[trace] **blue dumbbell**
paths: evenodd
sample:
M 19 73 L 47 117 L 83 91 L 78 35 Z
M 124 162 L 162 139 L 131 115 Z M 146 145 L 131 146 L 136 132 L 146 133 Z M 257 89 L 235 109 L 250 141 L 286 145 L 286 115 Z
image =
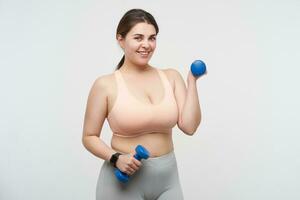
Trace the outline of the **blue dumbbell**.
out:
M 204 62 L 200 60 L 195 60 L 191 65 L 191 71 L 193 75 L 197 77 L 198 76 L 199 76 L 203 75 L 206 71 L 206 66 Z
M 149 153 L 147 149 L 140 145 L 139 145 L 135 148 L 136 154 L 134 156 L 136 159 L 140 161 L 142 159 L 148 159 L 150 154 Z M 123 182 L 124 183 L 128 182 L 129 179 L 129 175 L 123 172 L 118 169 L 115 169 L 115 175 L 119 181 Z

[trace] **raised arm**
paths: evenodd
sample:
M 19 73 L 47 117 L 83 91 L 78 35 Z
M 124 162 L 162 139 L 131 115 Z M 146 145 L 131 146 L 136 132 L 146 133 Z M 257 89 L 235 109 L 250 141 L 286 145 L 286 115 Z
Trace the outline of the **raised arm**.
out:
M 107 93 L 104 80 L 100 76 L 94 83 L 91 89 L 88 97 L 85 115 L 84 120 L 83 129 L 82 142 L 85 148 L 93 154 L 98 157 L 105 160 L 109 160 L 111 156 L 115 151 L 107 145 L 104 141 L 100 139 L 100 135 L 102 128 L 104 122 L 107 114 Z
M 188 135 L 193 135 L 196 131 L 201 121 L 201 111 L 199 102 L 196 82 L 197 78 L 193 77 L 193 75 L 189 72 L 187 80 L 187 89 L 185 83 L 180 73 L 174 69 L 168 69 L 171 71 L 174 82 L 175 88 L 175 96 L 178 107 L 179 113 L 178 121 L 177 124 L 178 128 Z

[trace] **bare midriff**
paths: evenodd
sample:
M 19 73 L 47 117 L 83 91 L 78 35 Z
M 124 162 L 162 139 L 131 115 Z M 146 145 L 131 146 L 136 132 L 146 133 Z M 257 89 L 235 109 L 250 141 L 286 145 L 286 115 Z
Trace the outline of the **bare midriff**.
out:
M 161 133 L 157 132 L 153 133 L 149 133 L 133 137 L 122 137 L 115 135 L 112 136 L 111 142 L 111 146 L 115 151 L 123 153 L 129 153 L 133 155 L 135 154 L 135 148 L 137 145 L 141 145 L 145 147 L 150 153 L 150 157 L 157 157 L 168 153 L 172 151 L 173 149 L 172 133 L 171 131 L 168 133 Z

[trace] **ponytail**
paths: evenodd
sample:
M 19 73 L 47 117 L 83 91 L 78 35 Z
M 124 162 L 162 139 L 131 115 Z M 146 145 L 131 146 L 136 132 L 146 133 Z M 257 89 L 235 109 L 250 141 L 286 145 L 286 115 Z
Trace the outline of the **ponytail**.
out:
M 124 54 L 122 58 L 117 66 L 116 70 L 120 69 L 123 64 L 124 64 L 125 56 Z

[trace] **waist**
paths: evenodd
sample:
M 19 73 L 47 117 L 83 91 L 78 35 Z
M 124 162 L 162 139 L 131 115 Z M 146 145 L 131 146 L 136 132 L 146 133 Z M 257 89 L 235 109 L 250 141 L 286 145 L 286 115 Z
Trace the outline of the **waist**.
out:
M 158 130 L 146 131 L 142 131 L 134 133 L 130 133 L 129 135 L 129 133 L 113 132 L 113 135 L 118 137 L 127 138 L 136 138 L 136 137 L 148 134 L 167 134 L 172 132 L 172 129 L 167 129 L 163 130 Z
M 149 158 L 143 161 L 143 165 L 160 166 L 164 165 L 164 164 L 172 162 L 176 162 L 176 157 L 174 151 L 175 150 L 172 150 L 164 154 L 158 156 L 152 157 Z
M 151 133 L 145 134 L 135 137 L 119 137 L 115 135 L 113 135 L 111 142 L 111 147 L 115 150 L 122 153 L 126 154 L 130 153 L 131 154 L 135 154 L 135 149 L 137 145 L 141 145 L 145 147 L 150 153 L 150 157 L 155 157 L 163 155 L 173 150 L 172 132 L 167 132 L 169 133 Z

